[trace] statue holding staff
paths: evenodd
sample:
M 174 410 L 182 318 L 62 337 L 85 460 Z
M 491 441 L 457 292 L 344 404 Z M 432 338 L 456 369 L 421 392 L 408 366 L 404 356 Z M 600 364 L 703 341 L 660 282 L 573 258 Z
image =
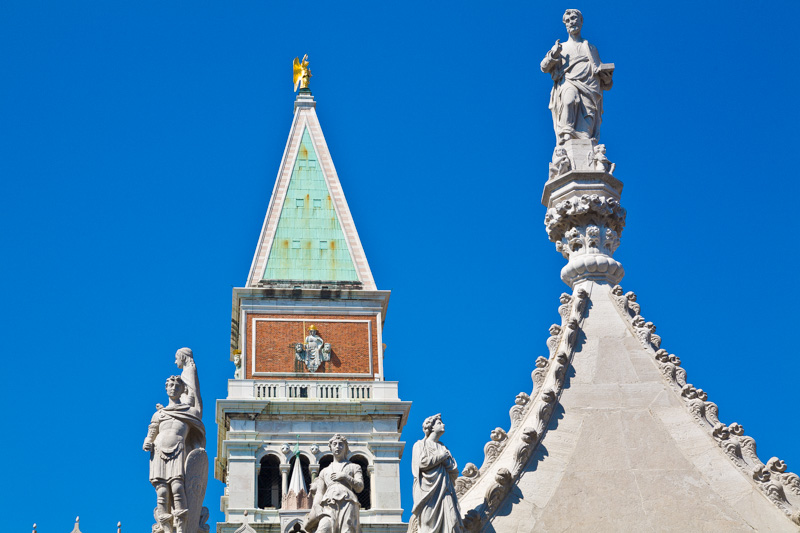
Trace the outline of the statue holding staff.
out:
M 156 522 L 152 530 L 161 533 L 196 533 L 209 530 L 207 524 L 208 510 L 202 506 L 208 475 L 208 461 L 205 449 L 205 431 L 202 419 L 202 401 L 192 351 L 188 348 L 181 348 L 176 354 L 176 365 L 183 370 L 182 374 L 170 376 L 167 380 L 165 386 L 169 401 L 167 407 L 157 404 L 157 412 L 152 416 L 143 446 L 144 451 L 150 452 L 149 479 L 157 493 L 157 504 L 154 514 Z

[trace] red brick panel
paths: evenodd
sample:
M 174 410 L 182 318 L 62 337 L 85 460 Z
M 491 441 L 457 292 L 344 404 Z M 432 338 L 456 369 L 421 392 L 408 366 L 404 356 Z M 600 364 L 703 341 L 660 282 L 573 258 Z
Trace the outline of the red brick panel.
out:
M 279 315 L 256 315 L 248 314 L 247 322 L 248 364 L 247 379 L 307 379 L 311 377 L 357 380 L 373 380 L 372 374 L 378 373 L 377 321 L 375 316 L 314 316 L 302 317 Z M 315 373 L 310 372 L 302 361 L 296 360 L 294 348 L 295 343 L 303 342 L 311 324 L 316 326 L 319 336 L 327 343 L 332 343 L 331 361 L 323 362 Z M 255 372 L 304 374 L 295 376 L 253 376 L 252 362 L 254 324 L 255 326 Z M 373 368 L 370 374 L 369 359 L 370 343 L 373 351 Z M 340 374 L 363 374 L 357 377 L 344 377 Z M 356 320 L 359 322 L 340 322 L 331 320 Z M 255 320 L 266 318 L 281 320 Z M 370 336 L 370 324 L 372 329 Z

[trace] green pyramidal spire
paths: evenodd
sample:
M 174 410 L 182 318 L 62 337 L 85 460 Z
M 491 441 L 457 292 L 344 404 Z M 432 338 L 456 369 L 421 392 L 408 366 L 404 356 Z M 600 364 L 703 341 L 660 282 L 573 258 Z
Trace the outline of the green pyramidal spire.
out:
M 267 280 L 291 280 L 358 281 L 358 277 L 335 209 L 325 181 L 321 166 L 307 129 L 305 129 L 291 176 L 287 193 L 284 200 L 274 239 L 262 279 Z
M 289 136 L 247 281 L 247 287 L 299 285 L 306 287 L 336 283 L 350 290 L 377 290 L 337 173 L 316 114 L 316 103 L 310 93 L 301 91 L 295 102 L 295 112 Z

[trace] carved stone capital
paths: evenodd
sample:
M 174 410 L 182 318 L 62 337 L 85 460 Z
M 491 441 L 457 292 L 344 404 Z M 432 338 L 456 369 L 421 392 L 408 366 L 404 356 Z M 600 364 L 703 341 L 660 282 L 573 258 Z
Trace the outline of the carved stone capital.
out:
M 621 264 L 612 257 L 620 242 L 620 236 L 625 224 L 626 213 L 615 197 L 593 194 L 571 195 L 550 206 L 545 217 L 545 224 L 549 239 L 556 244 L 556 249 L 570 262 L 562 269 L 561 276 L 562 280 L 572 287 L 578 282 L 589 279 L 617 284 L 625 274 Z
M 545 218 L 545 224 L 548 235 L 552 242 L 561 241 L 570 229 L 583 226 L 603 226 L 612 230 L 619 236 L 624 228 L 626 212 L 617 199 L 612 197 L 595 194 L 584 194 L 579 196 L 575 195 L 560 201 L 548 209 Z

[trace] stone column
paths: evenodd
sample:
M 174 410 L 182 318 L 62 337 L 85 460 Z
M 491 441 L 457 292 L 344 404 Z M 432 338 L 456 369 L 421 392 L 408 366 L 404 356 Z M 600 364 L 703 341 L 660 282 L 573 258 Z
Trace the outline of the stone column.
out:
M 376 486 L 375 465 L 368 465 L 367 470 L 370 482 L 370 497 L 371 507 L 374 508 L 376 501 Z
M 606 171 L 588 169 L 584 166 L 554 177 L 545 184 L 542 202 L 548 209 L 545 219 L 546 230 L 551 241 L 555 243 L 556 249 L 569 261 L 561 272 L 561 279 L 572 288 L 578 283 L 585 280 L 617 284 L 625 274 L 621 264 L 612 257 L 620 242 L 620 236 L 625 224 L 626 211 L 619 203 L 623 183 Z M 577 147 L 567 146 L 567 153 L 571 149 Z M 579 161 L 581 156 L 575 156 Z
M 318 476 L 320 468 L 320 464 L 310 464 L 309 467 L 311 478 L 312 483 Z M 310 491 L 310 486 L 309 489 Z
M 282 464 L 278 467 L 280 468 L 281 479 L 282 493 L 282 497 L 288 493 L 288 477 L 291 465 L 289 464 Z

